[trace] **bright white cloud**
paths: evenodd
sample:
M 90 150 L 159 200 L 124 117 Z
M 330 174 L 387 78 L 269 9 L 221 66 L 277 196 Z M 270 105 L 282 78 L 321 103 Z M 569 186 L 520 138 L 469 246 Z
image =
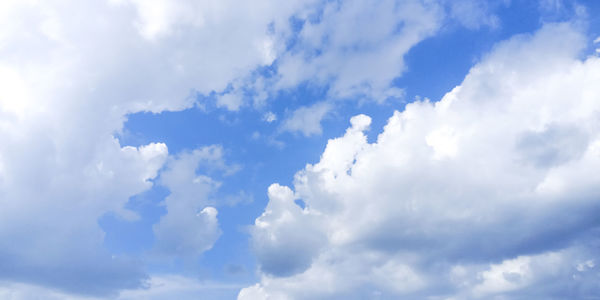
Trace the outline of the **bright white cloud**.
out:
M 139 287 L 147 276 L 138 260 L 110 255 L 103 247 L 104 234 L 96 222 L 106 213 L 114 213 L 128 220 L 136 219 L 136 214 L 123 208 L 130 197 L 149 189 L 168 155 L 166 144 L 155 143 L 139 147 L 123 147 L 113 135 L 121 130 L 127 114 L 143 111 L 179 110 L 192 107 L 198 93 L 224 92 L 231 82 L 258 67 L 272 62 L 274 53 L 269 24 L 284 22 L 301 4 L 289 2 L 264 1 L 243 3 L 236 1 L 94 1 L 9 1 L 0 2 L 0 140 L 0 255 L 3 259 L 0 279 L 48 286 L 81 293 L 111 295 L 123 288 Z M 207 241 L 215 239 L 216 211 L 208 208 L 199 210 L 196 234 L 206 229 Z M 168 221 L 171 212 L 157 228 L 158 233 L 181 224 Z M 223 102 L 228 109 L 236 109 L 240 103 L 232 100 Z M 190 245 L 197 253 L 212 243 Z M 169 198 L 167 208 L 173 213 L 176 209 Z M 212 185 L 208 179 L 196 185 Z M 180 188 L 173 182 L 168 182 L 169 187 Z
M 218 235 L 216 210 L 189 193 L 205 196 L 217 185 L 212 179 L 198 175 L 177 163 L 206 159 L 196 151 L 169 159 L 167 145 L 155 142 L 135 148 L 121 145 L 114 135 L 121 131 L 127 114 L 144 111 L 158 112 L 187 109 L 194 106 L 198 93 L 221 95 L 216 104 L 233 111 L 243 107 L 246 93 L 257 92 L 254 100 L 257 107 L 264 105 L 268 94 L 308 81 L 330 86 L 330 96 L 337 98 L 360 96 L 378 101 L 401 96 L 402 92 L 389 84 L 405 69 L 403 57 L 414 45 L 435 33 L 443 18 L 443 10 L 432 1 L 384 1 L 373 6 L 355 0 L 344 3 L 309 1 L 177 1 L 155 0 L 64 1 L 0 0 L 0 140 L 0 257 L 5 258 L 0 269 L 0 279 L 12 280 L 2 292 L 9 293 L 17 285 L 46 286 L 74 292 L 110 296 L 122 289 L 140 287 L 147 277 L 139 261 L 112 255 L 102 248 L 104 234 L 97 224 L 98 218 L 110 212 L 130 221 L 138 216 L 123 207 L 130 197 L 147 190 L 167 160 L 167 168 L 160 181 L 173 192 L 165 202 L 168 213 L 155 228 L 158 252 L 170 255 L 197 254 L 210 247 Z M 293 113 L 288 130 L 299 131 L 307 135 L 320 132 L 319 122 L 328 110 L 324 104 L 315 116 L 310 118 L 299 112 Z M 539 189 L 545 192 L 568 191 L 564 176 L 578 172 L 580 167 L 556 171 Z M 398 265 L 401 271 L 392 278 L 414 278 L 420 275 L 413 266 L 399 261 L 388 265 L 380 265 L 375 277 Z M 456 148 L 449 157 L 458 159 L 461 155 L 460 126 L 456 125 L 452 139 L 433 137 L 433 145 L 441 149 L 454 142 Z M 272 78 L 254 78 L 254 70 L 274 63 L 277 70 Z M 551 162 L 571 163 L 578 150 L 560 151 Z M 361 150 L 363 121 L 350 134 Z M 307 267 L 316 253 L 309 253 L 302 263 L 292 262 L 295 272 Z M 290 26 L 290 16 L 303 20 L 305 26 L 297 33 Z M 293 216 L 291 224 L 306 222 L 305 210 Z M 587 131 L 575 126 L 582 142 L 591 141 Z M 339 168 L 352 163 L 347 152 L 343 162 L 332 159 Z M 351 233 L 336 232 L 336 240 L 344 241 Z M 540 156 L 535 145 L 523 155 Z M 321 207 L 336 211 L 338 205 L 335 201 Z M 295 37 L 298 43 L 287 50 L 285 44 Z M 314 242 L 327 246 L 330 240 L 320 237 Z
M 319 162 L 295 174 L 294 189 L 274 184 L 269 189 L 269 203 L 263 215 L 258 218 L 252 231 L 253 243 L 262 271 L 261 283 L 240 291 L 238 299 L 353 299 L 411 297 L 421 298 L 434 297 L 465 299 L 501 297 L 511 299 L 535 299 L 564 294 L 566 298 L 580 298 L 598 294 L 596 254 L 598 220 L 599 178 L 595 174 L 600 168 L 600 59 L 594 55 L 580 61 L 579 52 L 586 45 L 584 36 L 569 24 L 548 24 L 533 35 L 520 35 L 500 44 L 470 71 L 462 83 L 437 102 L 419 101 L 407 105 L 404 111 L 394 113 L 375 143 L 369 144 L 363 131 L 369 126 L 368 116 L 356 116 L 344 136 L 330 141 Z M 293 202 L 299 199 L 305 203 L 305 209 Z

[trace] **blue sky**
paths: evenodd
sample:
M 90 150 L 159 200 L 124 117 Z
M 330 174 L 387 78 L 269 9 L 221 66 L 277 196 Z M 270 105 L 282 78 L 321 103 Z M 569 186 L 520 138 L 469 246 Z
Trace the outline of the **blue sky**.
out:
M 99 0 L 95 1 L 6 1 L 0 8 L 0 164 L 0 299 L 587 299 L 600 293 L 598 267 L 600 183 L 595 175 L 600 166 L 600 3 L 593 1 L 549 0 L 447 1 L 393 0 L 372 2 L 315 0 L 280 2 Z

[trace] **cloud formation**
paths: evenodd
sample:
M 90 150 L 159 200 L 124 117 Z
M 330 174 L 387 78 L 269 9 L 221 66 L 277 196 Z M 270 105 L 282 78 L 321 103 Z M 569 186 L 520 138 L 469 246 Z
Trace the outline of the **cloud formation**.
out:
M 223 160 L 222 148 L 218 146 L 207 146 L 193 151 L 181 153 L 167 163 L 165 168 L 160 175 L 159 184 L 168 188 L 171 193 L 164 202 L 167 212 L 153 228 L 155 239 L 155 245 L 154 252 L 159 255 L 170 257 L 195 257 L 210 249 L 221 234 L 217 218 L 218 211 L 213 206 L 212 194 L 221 184 L 206 175 L 197 175 L 197 169 L 201 166 L 216 168 L 226 172 L 230 167 L 226 166 Z
M 109 212 L 129 220 L 137 218 L 136 214 L 123 208 L 129 198 L 149 189 L 168 156 L 167 144 L 153 143 L 138 147 L 122 146 L 114 135 L 120 131 L 128 114 L 143 111 L 159 112 L 194 107 L 198 93 L 206 94 L 226 89 L 230 82 L 258 67 L 272 62 L 269 34 L 266 29 L 275 18 L 285 18 L 295 6 L 291 3 L 283 7 L 272 6 L 268 0 L 245 5 L 232 1 L 210 1 L 199 4 L 194 1 L 10 1 L 0 2 L 0 140 L 0 258 L 0 280 L 37 284 L 74 292 L 106 296 L 116 294 L 120 289 L 140 287 L 147 277 L 139 259 L 115 256 L 103 248 L 104 233 L 96 221 Z M 216 211 L 209 208 L 201 211 L 203 230 L 211 231 L 210 240 L 215 238 Z M 174 226 L 168 215 L 156 228 L 160 241 L 165 240 L 161 233 Z M 195 244 L 183 252 L 198 252 L 209 247 L 210 243 L 201 245 Z M 178 210 L 170 202 L 179 193 L 175 192 L 166 205 L 171 212 Z M 176 188 L 175 182 L 168 182 L 168 186 Z
M 349 47 L 372 41 L 368 31 L 356 36 L 347 30 L 338 31 L 330 21 L 318 21 L 311 16 L 323 9 L 326 19 L 342 21 L 361 15 L 361 3 L 355 2 L 338 7 L 316 1 L 255 1 L 248 3 L 233 1 L 140 1 L 134 0 L 86 1 L 8 1 L 0 3 L 0 135 L 3 142 L 0 147 L 0 254 L 3 258 L 0 278 L 54 287 L 75 292 L 110 295 L 121 289 L 141 286 L 146 276 L 138 260 L 110 255 L 102 246 L 104 234 L 97 223 L 98 218 L 110 212 L 132 221 L 139 216 L 123 207 L 130 197 L 148 190 L 168 157 L 167 145 L 158 142 L 138 147 L 125 147 L 113 136 L 121 130 L 128 114 L 144 111 L 156 112 L 180 110 L 193 107 L 199 95 L 217 95 L 217 105 L 236 111 L 246 104 L 247 91 L 260 85 L 261 79 L 252 80 L 255 69 L 272 65 L 279 58 L 282 72 L 277 78 L 291 78 L 283 62 L 304 58 L 300 53 L 319 49 L 324 55 L 310 58 L 316 77 L 337 77 L 335 86 L 364 86 L 367 74 L 360 78 L 349 78 L 345 70 L 339 70 L 340 62 L 330 61 Z M 397 17 L 407 23 L 401 34 L 392 33 L 395 25 L 380 23 L 383 36 L 373 37 L 389 51 L 402 50 L 394 56 L 395 66 L 383 78 L 368 82 L 369 90 L 389 89 L 390 76 L 402 69 L 401 56 L 414 44 L 432 32 L 428 21 L 411 15 L 399 15 L 401 11 L 385 12 L 393 3 L 385 2 L 372 13 L 385 13 L 387 22 Z M 174 236 L 169 228 L 178 228 L 180 219 L 169 221 L 177 206 L 172 199 L 186 199 L 173 190 L 173 194 L 166 202 L 170 213 L 154 228 L 160 245 Z M 196 227 L 206 226 L 208 241 L 216 238 L 216 211 L 208 208 L 199 212 L 202 220 Z M 348 52 L 355 68 L 383 53 L 370 49 Z M 288 59 L 280 59 L 289 49 L 284 46 L 295 35 L 300 42 Z M 307 25 L 301 32 L 295 31 L 289 21 L 292 16 L 304 19 Z M 213 243 L 193 244 L 185 253 L 199 253 Z M 419 1 L 407 1 L 405 5 L 418 9 L 426 16 L 431 15 Z M 312 74 L 304 74 L 302 78 L 286 80 L 288 86 L 300 83 Z M 320 44 L 325 36 L 335 37 L 334 43 Z M 171 164 L 164 178 L 168 178 L 176 168 Z M 167 186 L 177 190 L 178 184 L 169 181 Z M 182 251 L 158 247 L 172 254 Z M 207 188 L 213 184 L 207 179 L 201 185 Z M 383 41 L 389 36 L 395 37 L 393 43 Z M 180 235 L 179 243 L 188 238 Z
M 392 83 L 405 69 L 404 56 L 417 44 L 436 33 L 448 17 L 464 20 L 465 27 L 498 26 L 488 5 L 448 6 L 449 1 L 380 1 L 375 4 L 358 1 L 254 1 L 122 0 L 62 1 L 0 0 L 0 252 L 0 296 L 18 298 L 65 298 L 114 297 L 125 288 L 133 298 L 161 298 L 169 292 L 163 283 L 187 295 L 202 290 L 202 285 L 184 278 L 148 276 L 140 259 L 114 254 L 105 249 L 98 219 L 110 213 L 129 221 L 140 217 L 124 207 L 129 198 L 150 189 L 157 182 L 172 192 L 165 202 L 167 213 L 154 227 L 154 252 L 167 257 L 196 256 L 211 248 L 220 233 L 217 212 L 208 198 L 220 183 L 196 173 L 196 166 L 207 163 L 227 174 L 236 170 L 225 165 L 220 148 L 213 146 L 174 154 L 160 141 L 134 147 L 122 145 L 116 137 L 130 113 L 186 110 L 197 105 L 199 95 L 214 97 L 217 106 L 234 111 L 252 105 L 259 110 L 277 93 L 305 84 L 327 89 L 326 98 L 316 104 L 308 100 L 279 124 L 281 129 L 310 135 L 321 133 L 320 121 L 343 99 L 380 102 L 403 97 L 403 91 Z M 369 125 L 368 116 L 355 117 L 346 135 L 330 142 L 321 162 L 299 173 L 294 190 L 276 184 L 269 189 L 270 204 L 253 231 L 253 244 L 265 275 L 261 283 L 240 293 L 295 297 L 306 286 L 326 282 L 331 286 L 314 289 L 314 297 L 353 295 L 389 295 L 421 293 L 435 281 L 431 274 L 451 274 L 437 281 L 453 283 L 434 287 L 440 294 L 483 295 L 528 290 L 535 295 L 549 279 L 578 277 L 577 292 L 595 275 L 597 260 L 584 240 L 595 225 L 594 170 L 597 165 L 596 104 L 597 58 L 576 59 L 583 37 L 567 25 L 549 26 L 534 37 L 518 37 L 499 47 L 471 72 L 463 84 L 438 103 L 419 102 L 396 114 L 376 144 L 368 144 L 363 132 Z M 430 263 L 435 254 L 446 258 L 446 266 Z M 276 122 L 281 115 L 266 113 L 265 122 Z M 229 203 L 252 200 L 242 192 Z M 556 269 L 544 268 L 545 261 L 556 262 Z M 429 248 L 436 250 L 425 255 L 413 255 Z M 506 230 L 490 234 L 491 229 L 505 226 Z M 547 218 L 561 221 L 543 226 Z M 449 224 L 457 230 L 439 230 Z M 551 40 L 561 34 L 561 44 Z M 338 274 L 349 274 L 347 283 Z M 581 217 L 569 219 L 567 212 Z M 415 249 L 401 248 L 410 243 Z
M 375 143 L 368 143 L 364 132 L 371 120 L 365 115 L 355 116 L 344 136 L 330 140 L 318 163 L 309 165 L 295 176 L 293 189 L 275 184 L 269 188 L 269 204 L 252 229 L 253 245 L 261 266 L 262 278 L 260 283 L 242 290 L 237 299 L 393 299 L 400 296 L 466 299 L 499 297 L 515 299 L 581 298 L 598 294 L 597 277 L 598 213 L 600 194 L 597 172 L 600 168 L 600 61 L 596 55 L 580 59 L 581 50 L 586 46 L 586 38 L 570 23 L 546 25 L 533 35 L 519 35 L 499 44 L 472 69 L 462 83 L 437 102 L 419 101 L 408 104 L 402 112 L 395 112 Z M 304 208 L 294 202 L 299 199 L 305 204 Z

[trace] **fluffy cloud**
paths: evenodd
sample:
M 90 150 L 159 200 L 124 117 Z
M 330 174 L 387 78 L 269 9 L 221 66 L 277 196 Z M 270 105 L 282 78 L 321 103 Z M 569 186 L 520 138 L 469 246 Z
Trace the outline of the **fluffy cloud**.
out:
M 178 110 L 193 107 L 197 94 L 225 90 L 232 81 L 260 66 L 270 64 L 274 58 L 268 25 L 274 22 L 283 22 L 297 7 L 293 3 L 277 6 L 270 1 L 243 4 L 235 1 L 141 1 L 8 1 L 0 2 L 0 145 L 0 279 L 48 286 L 78 293 L 110 295 L 121 289 L 140 287 L 147 276 L 138 260 L 114 256 L 103 248 L 103 233 L 96 221 L 104 214 L 113 213 L 130 220 L 137 218 L 136 214 L 123 208 L 130 197 L 149 189 L 168 156 L 167 146 L 161 142 L 138 147 L 125 147 L 113 136 L 121 130 L 127 114 L 142 111 Z M 187 204 L 186 196 L 179 190 L 166 200 L 170 212 L 156 228 L 160 241 L 164 240 L 161 234 L 179 226 L 178 222 L 169 221 L 178 206 L 172 203 L 176 197 Z M 208 208 L 200 211 L 201 222 L 191 221 L 197 227 L 206 226 L 208 240 L 215 239 L 216 210 Z M 190 251 L 196 253 L 211 245 L 193 243 Z M 175 189 L 179 188 L 174 179 L 165 184 Z M 197 185 L 205 187 L 212 184 L 208 179 Z M 232 109 L 237 102 L 228 101 Z
M 325 20 L 331 18 L 334 23 L 312 22 L 300 33 L 303 46 L 297 50 L 303 52 L 321 37 L 330 35 L 347 47 L 369 42 L 368 35 L 379 32 L 362 32 L 355 41 L 350 30 L 334 31 L 335 22 L 348 20 L 360 14 L 361 7 L 357 2 L 337 8 L 314 1 L 256 1 L 245 3 L 234 1 L 140 1 L 134 0 L 86 1 L 8 1 L 0 2 L 0 140 L 0 250 L 1 262 L 0 278 L 55 287 L 72 291 L 104 295 L 114 293 L 119 289 L 140 286 L 146 276 L 138 261 L 123 257 L 114 257 L 102 248 L 103 234 L 96 221 L 107 213 L 114 213 L 126 219 L 136 219 L 136 214 L 123 208 L 129 197 L 149 189 L 168 155 L 167 146 L 159 143 L 136 147 L 123 147 L 114 136 L 122 127 L 127 114 L 143 111 L 159 112 L 194 107 L 197 94 L 218 94 L 218 104 L 234 111 L 243 106 L 247 80 L 258 67 L 270 65 L 288 50 L 284 45 L 295 33 L 289 22 L 290 15 L 308 19 L 307 12 L 317 12 L 324 5 L 328 7 Z M 407 24 L 398 36 L 390 31 L 394 26 L 381 23 L 382 35 L 373 36 L 388 51 L 401 51 L 394 57 L 394 71 L 389 71 L 384 79 L 373 81 L 372 85 L 386 89 L 389 76 L 402 68 L 400 57 L 414 44 L 432 32 L 431 25 L 405 10 L 413 7 L 426 16 L 431 15 L 420 2 L 408 1 L 404 10 L 384 14 L 395 25 L 397 16 Z M 216 237 L 216 211 L 207 208 L 189 220 L 198 228 L 206 225 L 208 241 Z M 325 66 L 332 71 L 314 71 L 327 77 L 348 72 L 336 69 L 341 65 L 319 58 L 310 60 L 317 70 Z M 376 57 L 384 53 L 369 49 L 351 55 L 355 69 L 371 60 L 360 56 Z M 170 218 L 168 214 L 155 229 L 159 241 L 165 241 L 161 234 L 181 225 Z M 339 88 L 363 85 L 369 73 L 359 78 L 339 77 Z M 175 191 L 166 202 L 168 211 L 178 211 L 175 199 L 188 199 Z M 338 46 L 317 46 L 332 59 L 343 50 Z M 191 186 L 209 190 L 213 183 L 206 178 Z M 190 245 L 190 252 L 197 253 L 212 243 Z M 372 13 L 384 13 L 390 2 L 377 7 Z M 173 162 L 165 178 L 174 174 L 177 168 Z M 260 86 L 261 80 L 251 80 L 252 86 Z M 393 43 L 383 41 L 388 36 L 395 37 Z M 167 186 L 177 189 L 175 183 L 168 181 Z
M 172 194 L 165 202 L 168 213 L 155 228 L 157 239 L 156 250 L 166 255 L 192 255 L 208 249 L 218 234 L 216 212 L 200 199 L 191 199 L 192 190 L 204 196 L 217 186 L 210 178 L 198 176 L 181 162 L 193 164 L 204 159 L 202 149 L 168 159 L 167 144 L 156 143 L 135 147 L 122 146 L 114 135 L 120 131 L 128 114 L 143 111 L 160 112 L 186 109 L 194 106 L 198 94 L 217 95 L 217 104 L 234 111 L 244 106 L 246 96 L 257 90 L 256 103 L 263 103 L 268 96 L 265 86 L 275 84 L 278 91 L 309 80 L 331 86 L 331 96 L 338 98 L 360 95 L 380 101 L 401 94 L 389 84 L 404 68 L 402 57 L 413 45 L 436 32 L 443 14 L 439 6 L 430 1 L 382 2 L 375 6 L 353 1 L 342 3 L 311 1 L 208 1 L 124 0 L 66 1 L 8 0 L 0 2 L 0 137 L 0 256 L 0 280 L 8 281 L 1 293 L 10 295 L 13 288 L 36 286 L 33 290 L 57 289 L 106 297 L 122 289 L 142 287 L 147 276 L 138 260 L 113 255 L 103 248 L 103 233 L 97 223 L 98 218 L 110 212 L 128 220 L 137 218 L 136 213 L 123 209 L 128 198 L 148 189 L 167 160 L 167 167 L 161 183 L 172 189 Z M 575 128 L 577 141 L 589 145 L 590 137 L 576 126 L 551 128 L 538 139 L 534 129 L 519 142 L 525 156 L 539 156 L 535 165 L 544 166 L 544 155 L 551 157 L 551 164 L 570 164 L 578 149 L 557 150 L 557 155 L 544 150 L 543 136 L 570 136 L 570 128 Z M 440 151 L 439 160 L 462 153 L 450 127 L 431 137 L 428 142 L 435 147 L 456 143 L 455 152 Z M 314 256 L 323 251 L 318 251 L 290 264 L 293 271 L 270 269 L 271 273 L 292 274 L 308 267 Z M 317 222 L 314 228 L 317 238 L 305 237 L 307 241 L 326 249 L 329 241 Z M 273 78 L 254 78 L 256 69 L 274 64 L 277 69 Z M 564 174 L 556 174 L 543 190 L 551 193 Z M 288 22 L 291 16 L 306 24 L 298 31 Z M 304 213 L 295 213 L 293 222 L 305 223 Z M 379 276 L 400 263 L 380 267 Z M 338 21 L 354 25 L 348 28 L 339 28 Z M 21 290 L 16 297 L 35 297 Z M 310 71 L 297 73 L 294 64 Z M 276 252 L 280 244 L 274 243 L 270 246 Z M 577 166 L 563 172 L 578 172 Z M 293 39 L 298 43 L 287 47 Z M 353 134 L 360 137 L 358 128 Z
M 201 165 L 225 170 L 229 168 L 223 163 L 222 150 L 220 146 L 209 146 L 180 154 L 168 162 L 165 170 L 161 172 L 159 183 L 170 189 L 171 193 L 165 200 L 167 214 L 161 218 L 159 223 L 153 226 L 156 241 L 155 250 L 157 254 L 173 257 L 194 257 L 211 248 L 221 233 L 218 226 L 217 215 L 217 210 L 211 206 L 211 193 L 219 187 L 220 183 L 204 175 L 198 175 L 196 171 Z
M 364 131 L 371 121 L 366 115 L 355 116 L 344 136 L 329 141 L 320 161 L 295 174 L 294 189 L 274 184 L 269 189 L 269 203 L 263 215 L 257 219 L 252 231 L 253 245 L 261 267 L 261 282 L 240 292 L 238 299 L 391 299 L 402 295 L 419 298 L 434 297 L 464 299 L 499 297 L 514 299 L 580 298 L 597 294 L 598 262 L 597 248 L 599 181 L 595 174 L 600 168 L 600 59 L 594 55 L 580 60 L 580 52 L 586 45 L 586 38 L 570 24 L 548 24 L 533 35 L 519 35 L 497 45 L 492 52 L 472 68 L 462 83 L 437 102 L 419 101 L 407 105 L 404 111 L 394 113 L 375 143 L 368 143 Z M 302 200 L 304 208 L 294 202 Z

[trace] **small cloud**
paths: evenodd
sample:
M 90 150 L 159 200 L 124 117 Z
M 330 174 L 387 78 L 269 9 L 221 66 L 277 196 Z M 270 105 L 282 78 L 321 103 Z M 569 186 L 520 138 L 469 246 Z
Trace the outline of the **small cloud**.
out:
M 309 136 L 322 133 L 321 123 L 322 119 L 331 111 L 332 105 L 326 102 L 320 102 L 308 107 L 301 107 L 294 111 L 290 117 L 284 121 L 281 130 L 283 131 L 296 132 L 300 132 L 305 136 Z
M 268 123 L 271 123 L 277 120 L 277 117 L 274 113 L 269 111 L 270 112 L 266 112 L 263 116 L 263 118 L 262 120 Z
M 238 111 L 240 107 L 243 103 L 243 97 L 238 93 L 228 93 L 218 97 L 216 103 L 218 107 L 224 107 L 229 110 L 232 111 Z

